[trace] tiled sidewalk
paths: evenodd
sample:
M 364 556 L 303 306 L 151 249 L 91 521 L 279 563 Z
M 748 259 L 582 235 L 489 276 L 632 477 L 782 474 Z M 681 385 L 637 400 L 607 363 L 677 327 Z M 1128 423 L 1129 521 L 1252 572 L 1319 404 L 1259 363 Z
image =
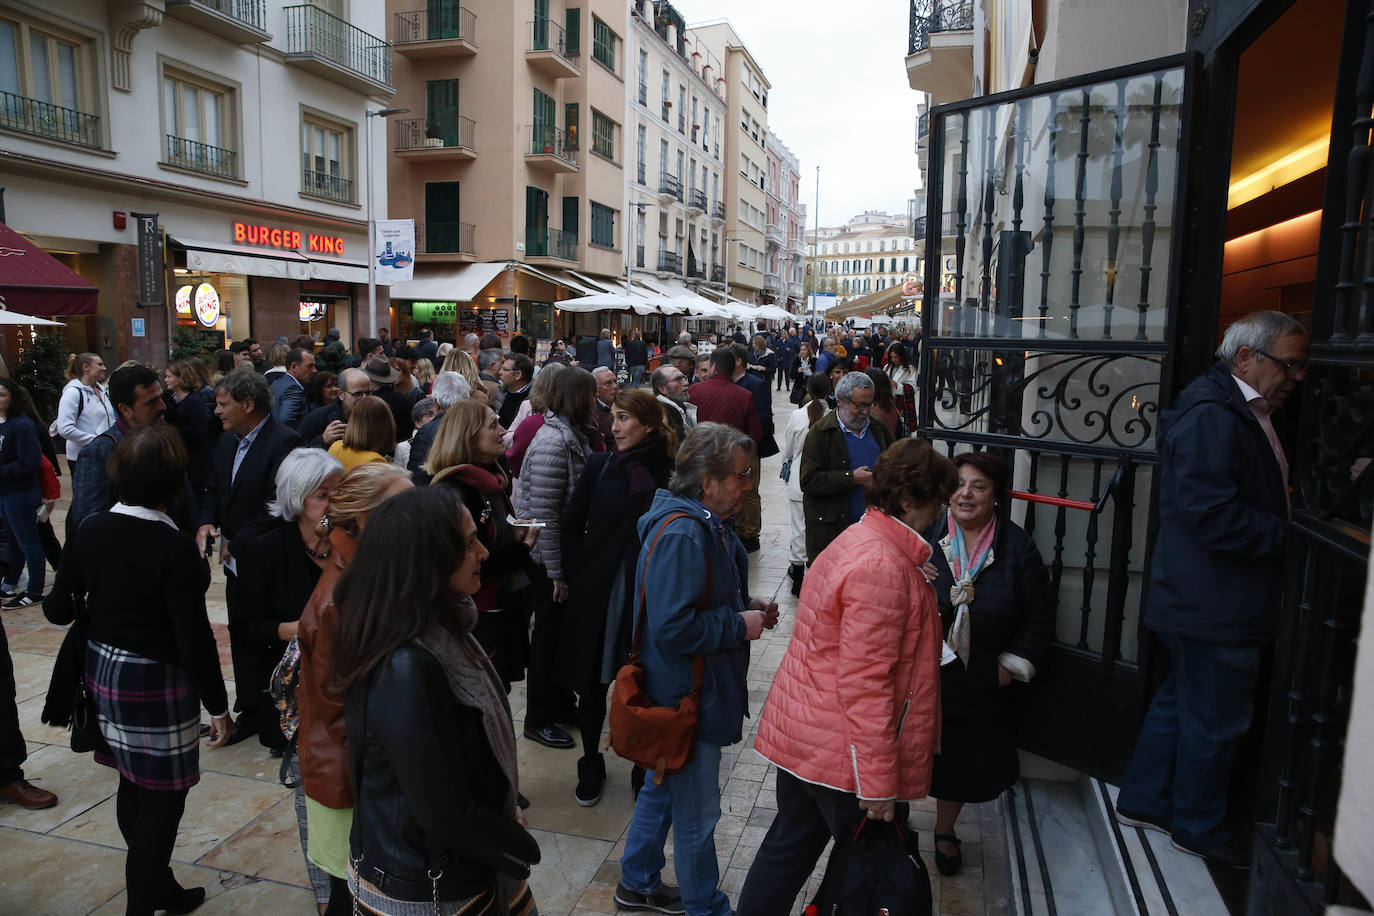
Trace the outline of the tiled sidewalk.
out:
M 123 845 L 114 820 L 115 773 L 69 751 L 66 732 L 40 724 L 39 716 L 63 630 L 47 625 L 37 607 L 3 614 L 15 666 L 21 724 L 31 752 L 25 774 L 61 797 L 58 807 L 36 813 L 0 803 L 0 844 L 6 871 L 0 882 L 0 913 L 47 914 L 123 913 Z M 313 913 L 290 793 L 277 781 L 278 762 L 252 740 L 225 749 L 201 751 L 202 782 L 191 791 L 174 855 L 174 869 L 182 885 L 206 885 L 210 897 L 198 914 Z M 552 750 L 520 739 L 521 788 L 533 803 L 527 814 L 544 856 L 530 879 L 541 912 L 549 916 L 616 912 L 612 898 L 632 806 L 628 764 L 607 753 L 608 784 L 599 805 L 581 809 L 572 798 L 578 752 Z M 915 804 L 912 819 L 931 871 L 936 916 L 991 916 L 1011 909 L 998 803 L 967 807 L 959 827 L 965 866 L 957 877 L 945 879 L 934 873 L 931 841 L 934 802 Z M 752 749 L 756 719 L 749 719 L 743 745 L 725 749 L 721 770 L 723 816 L 716 832 L 723 888 L 734 899 L 775 813 L 775 770 Z M 751 557 L 751 592 L 770 596 L 786 575 L 789 522 L 778 457 L 764 460 L 761 484 L 764 509 L 763 548 Z M 779 626 L 754 644 L 748 684 L 754 714 L 762 705 L 791 633 L 796 604 L 785 584 L 778 597 L 783 615 Z M 222 577 L 217 572 L 209 599 L 226 673 L 229 678 Z M 511 698 L 517 724 L 523 716 L 524 689 L 518 684 Z M 775 415 L 781 428 L 791 407 L 780 393 L 775 398 Z M 672 884 L 670 835 L 667 880 Z M 819 882 L 819 869 L 807 890 L 807 896 Z

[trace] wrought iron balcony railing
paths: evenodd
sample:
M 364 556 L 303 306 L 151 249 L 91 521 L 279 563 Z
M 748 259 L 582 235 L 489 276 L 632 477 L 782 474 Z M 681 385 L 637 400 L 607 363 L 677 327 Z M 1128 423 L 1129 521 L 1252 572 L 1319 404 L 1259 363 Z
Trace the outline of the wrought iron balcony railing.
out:
M 165 135 L 165 156 L 168 164 L 209 173 L 217 176 L 234 178 L 238 176 L 237 152 L 172 135 Z
M 423 9 L 395 13 L 393 21 L 393 40 L 396 45 L 428 41 L 435 41 L 459 39 L 473 41 L 475 36 L 475 14 L 470 10 L 455 3 L 442 1 Z
M 689 206 L 695 210 L 705 211 L 707 204 L 707 200 L 704 190 L 696 189 L 690 192 Z
M 924 112 L 918 116 L 916 130 L 917 149 L 928 142 L 929 132 L 929 112 Z
M 580 46 L 575 40 L 571 40 L 562 26 L 550 19 L 535 20 L 530 23 L 530 42 L 528 51 L 554 51 L 564 58 L 576 65 L 580 56 Z
M 529 155 L 552 155 L 573 165 L 577 164 L 576 146 L 569 134 L 565 131 L 548 125 L 531 125 Z
M 424 222 L 416 224 L 416 241 L 419 252 L 428 254 L 457 253 L 475 255 L 475 225 L 459 222 Z
M 305 169 L 303 173 L 302 192 L 312 195 L 342 202 L 351 203 L 355 201 L 354 192 L 354 180 L 322 172 Z
M 704 280 L 706 276 L 706 265 L 698 261 L 695 265 L 689 265 L 687 271 L 687 276 L 700 280 Z
M 927 221 L 927 216 L 921 216 L 915 218 L 912 222 L 912 236 L 916 241 L 918 248 L 923 245 L 923 241 L 926 233 Z
M 659 192 L 664 195 L 670 195 L 679 201 L 683 201 L 683 191 L 681 182 L 675 175 L 664 173 L 660 176 Z
M 681 255 L 671 251 L 659 251 L 657 270 L 664 272 L 668 272 L 678 274 L 682 274 L 682 259 Z
M 548 257 L 571 261 L 577 261 L 577 234 L 553 228 L 526 227 L 526 257 Z
M 910 0 L 909 55 L 929 49 L 931 33 L 973 28 L 973 5 L 972 0 Z
M 726 216 L 725 205 L 721 202 L 716 202 L 713 208 L 712 214 L 714 219 L 724 220 Z
M 99 116 L 6 92 L 0 91 L 0 126 L 60 141 L 96 148 L 101 146 Z
M 314 5 L 307 4 L 284 7 L 287 18 L 287 55 L 308 55 L 324 59 L 344 69 L 381 85 L 391 86 L 392 59 L 390 47 L 385 41 Z
M 425 118 L 398 120 L 394 122 L 395 150 L 414 150 L 430 148 L 462 148 L 475 150 L 475 123 L 472 119 L 454 114 L 442 114 Z
M 723 265 L 716 265 L 711 267 L 711 282 L 716 283 L 725 283 L 726 273 Z
M 212 10 L 220 14 L 248 25 L 260 31 L 266 31 L 265 0 L 185 0 L 189 5 Z

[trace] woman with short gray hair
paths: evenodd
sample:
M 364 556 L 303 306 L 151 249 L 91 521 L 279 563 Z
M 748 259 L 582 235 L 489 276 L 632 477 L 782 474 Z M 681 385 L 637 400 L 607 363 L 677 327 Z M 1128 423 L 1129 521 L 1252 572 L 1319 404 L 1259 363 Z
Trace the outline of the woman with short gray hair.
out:
M 283 458 L 276 475 L 276 499 L 267 505 L 272 520 L 250 526 L 235 539 L 234 552 L 242 598 L 237 605 L 252 612 L 241 624 L 245 639 L 252 642 L 253 681 L 238 684 L 239 691 L 266 691 L 273 670 L 282 657 L 289 639 L 296 635 L 298 622 L 332 553 L 325 518 L 331 493 L 343 476 L 343 466 L 322 449 L 298 448 Z M 300 784 L 299 763 L 293 755 L 287 766 L 288 779 L 296 783 L 296 809 L 303 853 L 307 847 L 306 802 Z M 306 858 L 306 866 L 318 904 L 329 904 L 331 891 L 329 875 Z M 263 721 L 258 740 L 279 758 L 289 745 L 280 728 Z
M 754 448 L 753 440 L 743 432 L 724 424 L 705 422 L 697 425 L 680 446 L 676 458 L 676 467 L 668 488 L 674 495 L 700 501 L 704 494 L 702 478 L 707 477 L 719 480 L 734 472 L 735 457 L 739 449 L 750 451 Z

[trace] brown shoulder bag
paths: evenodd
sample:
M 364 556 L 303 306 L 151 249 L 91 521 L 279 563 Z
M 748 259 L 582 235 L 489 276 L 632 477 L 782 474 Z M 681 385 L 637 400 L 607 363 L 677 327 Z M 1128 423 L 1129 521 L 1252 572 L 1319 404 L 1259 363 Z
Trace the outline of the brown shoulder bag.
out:
M 609 712 L 609 728 L 608 743 L 617 755 L 653 772 L 654 784 L 660 786 L 665 775 L 680 773 L 691 760 L 698 733 L 704 660 L 701 655 L 693 655 L 693 686 L 675 708 L 654 705 L 646 690 L 646 673 L 641 657 L 641 648 L 646 619 L 646 584 L 649 559 L 666 525 L 679 518 L 695 518 L 688 513 L 678 512 L 666 518 L 655 535 L 646 554 L 639 596 L 639 607 L 629 659 L 616 675 Z M 711 591 L 711 568 L 708 554 L 706 586 L 698 605 L 699 611 L 709 606 Z

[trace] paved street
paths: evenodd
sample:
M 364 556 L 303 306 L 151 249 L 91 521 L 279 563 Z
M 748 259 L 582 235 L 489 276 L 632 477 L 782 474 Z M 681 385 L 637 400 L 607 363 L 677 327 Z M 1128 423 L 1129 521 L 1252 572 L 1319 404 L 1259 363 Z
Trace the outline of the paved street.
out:
M 115 773 L 69 751 L 65 732 L 39 724 L 39 714 L 63 630 L 46 624 L 37 608 L 6 612 L 3 618 L 15 663 L 21 724 L 30 748 L 27 776 L 62 799 L 56 809 L 34 812 L 0 804 L 0 843 L 7 869 L 0 890 L 0 912 L 32 914 L 123 913 L 123 846 L 114 818 Z M 268 912 L 305 915 L 314 911 L 301 853 L 291 795 L 277 780 L 278 764 L 253 740 L 226 749 L 201 751 L 202 781 L 191 791 L 172 863 L 182 885 L 206 885 L 210 897 L 200 911 L 207 914 Z M 528 816 L 544 855 L 530 879 L 542 914 L 611 913 L 625 833 L 632 810 L 628 763 L 607 754 L 609 777 L 603 801 L 592 809 L 577 806 L 572 796 L 577 752 L 552 750 L 520 739 L 521 787 L 532 803 Z M 1008 910 L 1005 852 L 997 803 L 969 807 L 960 823 L 965 869 L 953 879 L 935 875 L 931 847 L 934 801 L 917 804 L 911 817 L 932 874 L 936 916 L 991 916 Z M 723 816 L 716 833 L 724 890 L 735 898 L 775 812 L 775 769 L 752 749 L 756 719 L 750 719 L 745 743 L 725 750 L 720 774 Z M 751 562 L 751 592 L 770 595 L 786 575 L 788 519 L 778 457 L 763 462 L 764 545 Z M 783 613 L 780 625 L 755 644 L 749 674 L 751 708 L 757 713 L 786 649 L 796 606 L 786 585 L 778 596 Z M 210 594 L 210 614 L 219 636 L 226 679 L 230 676 L 222 577 L 217 573 Z M 775 397 L 775 415 L 780 431 L 791 406 L 780 392 Z M 512 697 L 516 723 L 523 715 L 524 689 L 518 684 Z M 819 871 L 808 888 L 808 896 L 819 880 Z

